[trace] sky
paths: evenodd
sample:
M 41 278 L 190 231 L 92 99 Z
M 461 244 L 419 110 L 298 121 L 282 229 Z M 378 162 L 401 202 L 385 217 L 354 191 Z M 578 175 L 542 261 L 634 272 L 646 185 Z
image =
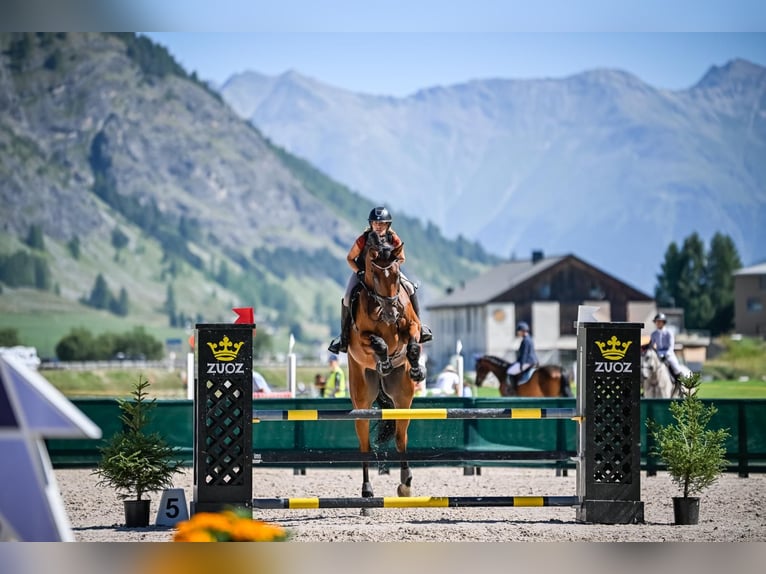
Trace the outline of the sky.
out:
M 328 84 L 356 92 L 403 97 L 423 88 L 489 78 L 559 78 L 596 68 L 615 68 L 629 71 L 655 88 L 686 89 L 698 81 L 710 67 L 741 57 L 766 67 L 766 0 L 278 0 L 65 0 L 5 0 L 0 7 L 0 31 L 144 31 L 167 48 L 187 70 L 218 85 L 236 73 L 251 70 L 274 76 L 292 70 Z
M 689 88 L 699 80 L 711 66 L 722 66 L 732 59 L 743 58 L 766 67 L 766 33 L 550 32 L 546 33 L 410 32 L 254 32 L 240 33 L 163 32 L 146 34 L 167 48 L 188 71 L 219 86 L 234 74 L 250 70 L 269 75 L 277 75 L 292 70 L 330 85 L 356 92 L 401 97 L 410 95 L 423 88 L 451 85 L 476 79 L 497 78 L 561 78 L 595 68 L 615 68 L 630 72 L 655 88 L 676 90 Z

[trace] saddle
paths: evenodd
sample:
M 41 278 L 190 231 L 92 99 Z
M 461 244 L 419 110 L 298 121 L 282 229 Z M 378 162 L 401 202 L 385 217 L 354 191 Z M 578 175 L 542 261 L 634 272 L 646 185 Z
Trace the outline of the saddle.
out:
M 534 373 L 538 368 L 538 366 L 533 366 L 515 375 L 510 375 L 513 383 L 517 386 L 527 383 L 531 378 Z

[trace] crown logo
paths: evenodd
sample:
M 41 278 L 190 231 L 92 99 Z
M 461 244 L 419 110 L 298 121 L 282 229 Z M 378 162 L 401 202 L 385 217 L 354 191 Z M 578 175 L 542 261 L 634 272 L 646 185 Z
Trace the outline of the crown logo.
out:
M 244 344 L 244 342 L 233 343 L 225 334 L 223 338 L 219 343 L 208 342 L 207 344 L 211 349 L 216 360 L 228 362 L 234 360 L 237 356 L 240 349 Z
M 595 344 L 599 347 L 602 357 L 612 361 L 621 360 L 624 358 L 628 349 L 632 343 L 632 341 L 622 342 L 613 335 L 607 342 L 595 341 Z

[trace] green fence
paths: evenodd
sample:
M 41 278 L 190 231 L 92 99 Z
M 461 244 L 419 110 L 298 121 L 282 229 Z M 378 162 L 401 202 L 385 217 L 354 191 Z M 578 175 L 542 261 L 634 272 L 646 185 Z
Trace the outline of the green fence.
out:
M 533 420 L 509 419 L 439 419 L 410 421 L 408 450 L 421 453 L 442 450 L 469 452 L 488 451 L 557 451 L 575 455 L 577 423 L 567 419 Z M 253 453 L 277 452 L 296 457 L 311 451 L 359 451 L 353 421 L 265 421 L 253 425 Z M 731 434 L 727 444 L 728 470 L 743 475 L 766 470 L 766 424 L 766 400 L 716 399 L 705 403 L 714 403 L 719 410 L 711 422 L 716 428 L 728 427 Z M 157 400 L 150 429 L 161 433 L 170 444 L 179 448 L 179 456 L 189 466 L 193 461 L 193 403 L 188 400 Z M 444 398 L 426 397 L 415 399 L 414 408 L 575 408 L 575 399 Z M 99 459 L 98 449 L 104 440 L 74 439 L 51 439 L 46 442 L 54 467 L 94 467 Z M 73 399 L 73 403 L 101 429 L 105 438 L 121 429 L 119 405 L 114 399 Z M 641 450 L 642 468 L 652 472 L 663 466 L 646 451 L 651 449 L 645 423 L 647 417 L 662 423 L 670 422 L 669 400 L 652 399 L 641 401 Z M 352 408 L 349 399 L 300 398 L 296 399 L 255 399 L 252 407 L 257 410 L 286 410 L 293 409 L 348 410 Z M 488 466 L 495 464 L 522 466 L 528 464 L 574 468 L 574 462 L 565 457 L 561 460 L 547 460 L 531 462 L 516 461 L 460 463 L 465 466 Z M 295 468 L 323 465 L 322 463 L 288 464 Z M 276 466 L 284 463 L 260 463 Z M 374 431 L 377 421 L 370 421 Z M 343 463 L 354 467 L 358 463 Z M 426 461 L 412 464 L 431 464 Z

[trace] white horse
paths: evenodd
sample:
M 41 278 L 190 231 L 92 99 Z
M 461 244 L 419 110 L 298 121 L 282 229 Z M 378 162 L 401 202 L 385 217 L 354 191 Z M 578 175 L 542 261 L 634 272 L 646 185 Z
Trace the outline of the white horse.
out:
M 644 398 L 679 398 L 682 396 L 681 391 L 681 386 L 675 383 L 669 368 L 661 359 L 653 348 L 648 347 L 641 353 L 641 378 Z M 682 377 L 691 373 L 687 367 L 682 366 Z

